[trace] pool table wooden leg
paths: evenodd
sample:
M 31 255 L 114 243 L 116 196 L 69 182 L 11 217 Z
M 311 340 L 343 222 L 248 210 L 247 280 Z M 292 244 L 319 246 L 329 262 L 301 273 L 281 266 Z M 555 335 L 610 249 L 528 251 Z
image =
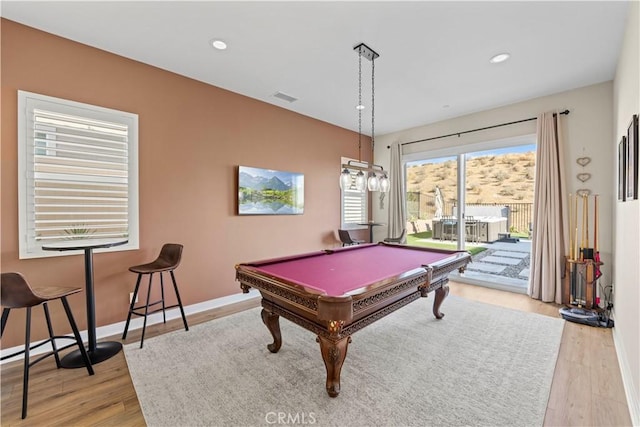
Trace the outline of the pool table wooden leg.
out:
M 325 365 L 327 374 L 326 385 L 326 390 L 330 397 L 338 397 L 340 390 L 340 375 L 343 364 L 346 357 L 348 344 L 351 342 L 351 336 L 346 336 L 336 341 L 318 335 L 317 340 L 320 345 L 322 355 Z
M 440 307 L 445 298 L 447 297 L 449 292 L 449 287 L 447 283 L 441 287 L 435 290 L 435 295 L 433 309 L 433 313 L 436 318 L 440 319 L 444 317 L 444 313 L 440 312 Z
M 279 315 L 273 313 L 264 308 L 263 307 L 261 315 L 263 322 L 271 333 L 275 341 L 267 346 L 270 352 L 277 353 L 281 347 L 282 343 L 281 333 L 279 323 Z

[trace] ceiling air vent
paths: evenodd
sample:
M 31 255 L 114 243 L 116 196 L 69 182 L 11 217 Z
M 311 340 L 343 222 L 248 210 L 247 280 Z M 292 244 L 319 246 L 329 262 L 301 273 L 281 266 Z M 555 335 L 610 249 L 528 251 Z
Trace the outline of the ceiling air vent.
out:
M 291 103 L 298 100 L 294 97 L 281 92 L 276 92 L 273 96 L 276 98 L 283 100 L 290 103 Z

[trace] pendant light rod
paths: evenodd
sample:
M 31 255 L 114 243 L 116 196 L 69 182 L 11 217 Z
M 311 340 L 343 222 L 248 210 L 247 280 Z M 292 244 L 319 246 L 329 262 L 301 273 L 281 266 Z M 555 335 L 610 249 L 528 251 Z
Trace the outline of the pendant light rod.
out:
M 385 174 L 386 176 L 386 173 L 384 169 L 381 165 L 371 164 L 363 161 L 359 161 L 349 160 L 346 164 L 342 164 L 341 167 L 344 168 L 355 170 Z

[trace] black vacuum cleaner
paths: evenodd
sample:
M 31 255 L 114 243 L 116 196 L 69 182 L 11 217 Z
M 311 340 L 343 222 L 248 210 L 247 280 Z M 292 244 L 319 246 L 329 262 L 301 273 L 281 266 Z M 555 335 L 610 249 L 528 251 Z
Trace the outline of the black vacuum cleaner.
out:
M 614 321 L 602 312 L 592 309 L 587 309 L 575 307 L 564 307 L 559 310 L 561 317 L 568 321 L 579 323 L 591 326 L 610 328 L 614 326 Z

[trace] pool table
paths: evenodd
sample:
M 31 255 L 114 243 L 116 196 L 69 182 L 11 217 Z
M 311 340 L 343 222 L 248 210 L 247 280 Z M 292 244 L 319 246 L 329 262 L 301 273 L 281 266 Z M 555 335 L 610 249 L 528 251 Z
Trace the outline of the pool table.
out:
M 378 243 L 354 246 L 331 250 L 326 250 L 287 257 L 246 263 L 236 265 L 236 278 L 245 294 L 252 288 L 258 289 L 262 296 L 262 320 L 275 340 L 267 346 L 270 352 L 277 353 L 282 343 L 279 320 L 281 316 L 316 334 L 326 369 L 326 391 L 332 397 L 337 397 L 340 391 L 340 375 L 352 334 L 392 312 L 421 297 L 426 297 L 430 291 L 435 291 L 433 314 L 440 320 L 444 315 L 439 309 L 448 292 L 448 274 L 454 270 L 464 271 L 471 258 L 468 252 L 421 248 L 397 244 Z

